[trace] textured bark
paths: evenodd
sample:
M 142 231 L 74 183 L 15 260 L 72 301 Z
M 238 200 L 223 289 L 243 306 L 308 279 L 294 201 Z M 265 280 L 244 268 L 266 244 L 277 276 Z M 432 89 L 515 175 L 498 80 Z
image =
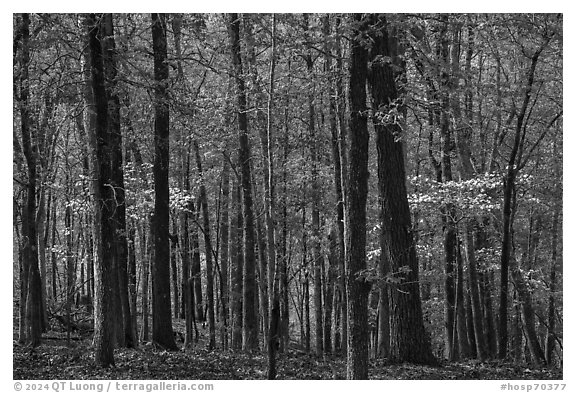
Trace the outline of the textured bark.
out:
M 256 288 L 255 271 L 256 267 L 255 246 L 255 232 L 253 204 L 251 183 L 250 148 L 248 134 L 248 122 L 246 112 L 246 96 L 240 48 L 240 20 L 237 14 L 230 14 L 228 18 L 232 63 L 234 67 L 234 73 L 236 84 L 236 93 L 238 117 L 239 161 L 241 172 L 244 238 L 243 289 L 243 349 L 250 351 L 256 350 L 258 346 L 257 331 L 257 318 L 255 305 Z
M 359 25 L 353 31 L 354 36 L 351 42 L 350 57 L 350 79 L 349 83 L 350 95 L 350 114 L 349 173 L 346 204 L 348 213 L 346 218 L 347 232 L 346 238 L 348 254 L 346 260 L 346 290 L 348 298 L 347 311 L 349 325 L 347 355 L 347 379 L 368 379 L 368 296 L 370 289 L 370 285 L 360 274 L 366 267 L 366 205 L 368 190 L 368 148 L 369 136 L 367 124 L 366 89 L 368 53 L 362 42 L 365 33 L 368 27 L 366 22 L 360 14 L 354 14 L 354 22 Z
M 390 264 L 390 273 L 395 281 L 390 286 L 390 349 L 389 360 L 396 362 L 408 362 L 428 364 L 435 364 L 436 360 L 432 354 L 429 340 L 424 328 L 419 288 L 418 265 L 407 196 L 403 149 L 400 138 L 401 130 L 397 123 L 381 122 L 375 116 L 376 143 L 378 158 L 379 195 L 381 199 L 382 213 L 382 251 Z M 370 84 L 374 108 L 384 114 L 389 113 L 391 103 L 397 103 L 398 93 L 396 88 L 394 74 L 389 64 L 381 62 L 373 62 L 370 75 Z M 371 57 L 391 55 L 388 45 L 387 23 L 384 16 L 378 16 L 380 31 L 373 36 L 374 44 L 372 48 Z
M 154 246 L 155 250 L 154 261 L 152 268 L 152 301 L 153 305 L 152 314 L 152 338 L 154 343 L 169 350 L 178 349 L 173 336 L 170 291 L 170 271 L 169 266 L 170 256 L 169 233 L 169 186 L 168 182 L 169 168 L 169 113 L 167 84 L 169 70 L 167 60 L 166 15 L 152 13 L 152 41 L 154 56 L 155 97 L 154 108 L 155 106 L 154 142 L 155 149 L 153 170 L 154 178 L 155 202 L 154 209 Z
M 275 278 L 273 285 L 273 293 L 269 333 L 268 352 L 268 369 L 267 376 L 270 381 L 276 378 L 276 353 L 279 347 L 280 307 L 280 302 L 278 288 L 278 280 Z
M 23 300 L 25 305 L 25 342 L 34 347 L 38 346 L 41 341 L 42 322 L 41 293 L 41 280 L 38 262 L 38 236 L 36 226 L 37 166 L 37 147 L 32 137 L 32 121 L 29 107 L 29 71 L 30 53 L 29 42 L 30 34 L 29 29 L 30 19 L 28 14 L 22 14 L 21 28 L 22 40 L 22 53 L 20 63 L 21 72 L 19 84 L 20 92 L 19 101 L 21 121 L 22 147 L 28 170 L 26 201 L 23 213 L 22 228 L 22 234 L 24 239 L 23 252 L 23 272 L 22 289 L 27 291 Z
M 390 288 L 386 285 L 384 285 L 386 279 L 390 272 L 390 266 L 389 262 L 386 258 L 386 253 L 381 251 L 380 259 L 378 268 L 379 270 L 379 277 L 382 281 L 378 299 L 378 318 L 377 335 L 378 339 L 377 344 L 377 357 L 386 358 L 389 356 L 390 348 L 390 306 L 389 302 L 390 294 Z M 386 244 L 384 235 L 380 233 L 380 249 L 383 250 Z M 381 215 L 383 211 L 383 207 L 381 204 Z M 383 220 L 384 216 L 380 216 L 381 220 Z
M 94 216 L 95 281 L 94 312 L 94 340 L 95 360 L 98 365 L 105 367 L 114 365 L 113 348 L 113 306 L 111 289 L 113 269 L 112 264 L 114 239 L 110 220 L 112 216 L 113 204 L 113 196 L 109 185 L 111 174 L 110 164 L 111 150 L 108 132 L 108 107 L 104 77 L 103 51 L 101 44 L 101 22 L 94 14 L 90 14 L 86 20 L 88 31 L 90 54 L 92 87 L 96 116 L 95 133 L 89 132 L 89 139 L 91 150 L 91 169 L 93 182 L 92 189 L 95 207 Z
M 135 339 L 130 307 L 128 285 L 128 271 L 126 219 L 125 189 L 124 182 L 123 157 L 123 141 L 120 124 L 120 100 L 118 95 L 116 49 L 114 35 L 113 19 L 112 14 L 104 14 L 102 20 L 104 32 L 103 41 L 105 76 L 108 98 L 109 131 L 111 148 L 111 185 L 114 189 L 114 194 L 116 205 L 113 216 L 115 239 L 114 249 L 116 277 L 119 297 L 117 298 L 120 322 L 118 336 L 118 343 L 122 346 L 131 347 L 135 346 Z

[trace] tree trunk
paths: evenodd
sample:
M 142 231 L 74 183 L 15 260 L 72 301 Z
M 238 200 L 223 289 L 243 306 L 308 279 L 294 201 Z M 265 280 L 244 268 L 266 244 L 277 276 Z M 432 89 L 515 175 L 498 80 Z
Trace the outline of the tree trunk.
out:
M 480 296 L 480 287 L 477 268 L 477 264 L 475 254 L 475 247 L 473 235 L 473 224 L 469 222 L 465 224 L 465 246 L 466 258 L 468 262 L 468 273 L 471 302 L 471 307 L 476 348 L 476 352 L 478 359 L 482 361 L 486 359 L 488 352 L 484 326 L 483 322 L 481 301 Z
M 203 219 L 202 224 L 204 239 L 206 267 L 206 286 L 207 312 L 209 332 L 208 350 L 215 349 L 216 341 L 214 299 L 214 284 L 213 261 L 213 253 L 211 235 L 209 214 L 206 190 L 203 175 L 201 159 L 199 146 L 197 140 L 193 142 L 194 146 L 197 168 L 200 181 L 200 196 L 199 196 L 202 212 Z
M 551 255 L 549 281 L 549 294 L 547 314 L 548 326 L 545 347 L 546 364 L 552 365 L 556 334 L 555 330 L 556 326 L 556 302 L 555 293 L 557 289 L 557 284 L 558 254 L 558 247 L 560 220 L 560 215 L 562 211 L 562 199 L 560 198 L 562 187 L 561 183 L 557 183 L 556 192 L 555 194 L 557 199 L 554 203 L 551 233 Z M 559 158 L 557 141 L 554 141 L 553 146 L 554 158 L 554 171 L 556 180 L 561 178 L 561 163 Z
M 142 283 L 141 292 L 142 302 L 141 306 L 142 314 L 142 331 L 141 340 L 145 342 L 149 342 L 149 317 L 150 313 L 149 311 L 150 297 L 149 293 L 150 273 L 154 258 L 154 239 L 153 214 L 149 214 L 148 227 L 147 251 L 144 255 L 148 256 L 143 260 L 142 273 Z M 145 228 L 141 228 L 142 239 L 144 239 Z
M 223 165 L 221 181 L 221 214 L 219 236 L 220 234 L 220 258 L 221 274 L 220 278 L 221 282 L 221 338 L 223 349 L 227 351 L 229 338 L 228 327 L 229 287 L 229 227 L 229 211 L 230 189 L 230 167 L 226 155 L 223 159 Z
M 177 233 L 177 224 L 176 219 L 172 219 L 172 232 L 169 236 L 170 240 L 170 264 L 171 284 L 173 304 L 173 314 L 174 318 L 178 318 L 180 305 L 179 302 L 180 301 L 177 259 L 179 245 Z
M 239 162 L 241 172 L 244 237 L 243 292 L 243 350 L 255 351 L 258 347 L 257 328 L 257 314 L 254 306 L 256 293 L 255 271 L 256 267 L 255 248 L 255 233 L 250 164 L 250 148 L 248 134 L 248 122 L 246 114 L 246 96 L 240 49 L 240 20 L 237 14 L 230 14 L 228 19 L 232 61 L 236 83 L 236 91 L 238 118 Z
M 24 341 L 33 347 L 37 346 L 41 343 L 42 324 L 41 293 L 41 280 L 38 263 L 38 251 L 37 246 L 38 236 L 36 227 L 37 161 L 37 147 L 32 138 L 31 122 L 32 122 L 29 106 L 29 94 L 30 90 L 29 73 L 30 51 L 29 31 L 30 19 L 28 14 L 22 14 L 21 29 L 22 53 L 20 63 L 21 73 L 19 83 L 20 94 L 19 99 L 19 105 L 21 120 L 22 146 L 28 169 L 26 200 L 22 220 L 22 233 L 24 240 L 22 252 L 23 256 L 23 272 L 22 289 L 25 288 L 26 294 L 21 300 L 25 305 L 25 337 Z
M 303 334 L 305 351 L 309 354 L 311 347 L 311 332 L 310 309 L 310 295 L 309 290 L 310 286 L 309 279 L 309 274 L 307 271 L 304 275 L 303 290 Z
M 129 305 L 131 312 L 131 320 L 132 336 L 134 339 L 133 343 L 134 347 L 138 346 L 137 309 L 137 299 L 138 295 L 137 286 L 137 275 L 138 277 L 137 268 L 136 245 L 136 224 L 133 219 L 129 225 L 128 234 L 128 279 L 129 301 Z M 144 255 L 141 255 L 141 261 L 145 261 Z M 140 239 L 141 243 L 145 239 Z
M 366 89 L 368 53 L 361 41 L 368 28 L 368 22 L 362 18 L 361 14 L 354 14 L 354 23 L 359 25 L 353 30 L 353 38 L 350 51 L 350 116 L 349 173 L 347 199 L 347 215 L 346 219 L 347 233 L 346 239 L 348 253 L 346 261 L 346 290 L 348 298 L 347 311 L 349 326 L 347 356 L 347 379 L 368 379 L 368 296 L 370 289 L 370 284 L 360 275 L 366 268 L 366 205 L 368 190 L 368 147 L 369 137 L 367 124 Z
M 200 250 L 198 229 L 199 215 L 199 206 L 196 208 L 191 198 L 188 203 L 188 209 L 194 217 L 193 221 L 196 223 L 190 227 L 190 232 L 192 247 L 192 253 L 191 276 L 193 280 L 194 299 L 195 311 L 195 319 L 200 322 L 205 322 L 205 317 L 203 307 L 202 283 Z
M 152 299 L 153 305 L 152 314 L 152 339 L 158 345 L 169 350 L 178 349 L 173 336 L 170 291 L 170 273 L 169 264 L 170 258 L 169 235 L 169 186 L 168 182 L 169 168 L 169 100 L 167 88 L 169 67 L 167 61 L 166 15 L 152 13 L 152 41 L 154 55 L 155 99 L 155 107 L 154 142 L 155 147 L 154 162 L 154 181 L 155 199 L 153 223 L 155 228 L 154 235 L 154 244 L 155 252 L 152 273 Z
M 66 251 L 66 316 L 68 324 L 67 329 L 67 344 L 70 345 L 70 338 L 72 327 L 72 305 L 74 302 L 74 290 L 76 273 L 75 268 L 73 252 L 73 231 L 72 214 L 70 205 L 70 201 L 67 197 L 64 220 L 66 235 L 65 237 Z M 69 184 L 68 181 L 65 182 Z
M 379 194 L 381 199 L 383 244 L 382 251 L 390 265 L 390 273 L 395 281 L 390 286 L 390 352 L 389 359 L 395 362 L 409 362 L 435 365 L 436 361 L 432 354 L 429 340 L 424 328 L 419 288 L 418 265 L 407 196 L 403 148 L 398 136 L 402 132 L 397 123 L 375 121 L 376 141 L 378 161 Z M 374 108 L 384 115 L 390 111 L 389 104 L 397 102 L 398 94 L 395 84 L 393 71 L 388 63 L 373 63 L 370 76 L 370 84 Z M 374 42 L 371 57 L 391 55 L 388 45 L 389 39 L 387 31 L 387 23 L 384 16 L 379 16 L 381 30 L 373 36 Z
M 242 303 L 243 283 L 242 279 L 243 263 L 242 241 L 243 233 L 241 198 L 239 186 L 235 180 L 232 187 L 232 213 L 230 225 L 230 243 L 231 265 L 231 290 L 230 294 L 231 316 L 231 342 L 232 350 L 237 351 L 241 350 L 242 346 Z
M 113 302 L 111 290 L 113 270 L 112 262 L 114 237 L 111 222 L 114 207 L 114 197 L 108 185 L 111 177 L 110 159 L 111 155 L 110 137 L 108 129 L 108 107 L 104 76 L 104 69 L 102 41 L 102 21 L 93 14 L 89 14 L 86 21 L 89 39 L 91 70 L 92 88 L 96 114 L 96 122 L 95 129 L 89 131 L 89 139 L 91 150 L 92 189 L 95 207 L 94 216 L 95 281 L 94 338 L 95 362 L 105 368 L 114 365 L 113 348 L 114 343 L 113 330 Z
M 456 268 L 456 276 L 457 280 L 456 285 L 456 326 L 455 333 L 457 333 L 459 354 L 462 359 L 467 359 L 471 357 L 470 343 L 468 340 L 468 332 L 466 324 L 466 312 L 464 300 L 464 283 L 463 264 L 460 245 L 457 245 Z
M 324 296 L 324 307 L 323 324 L 324 330 L 323 334 L 324 342 L 323 347 L 325 352 L 329 353 L 333 351 L 332 338 L 332 325 L 333 303 L 334 291 L 336 279 L 336 273 L 338 266 L 338 249 L 337 232 L 335 227 L 332 227 L 329 235 L 328 270 L 325 275 L 325 286 L 323 290 Z
M 134 330 L 132 324 L 128 286 L 128 274 L 126 218 L 125 192 L 123 162 L 123 144 L 120 123 L 120 100 L 118 95 L 116 49 L 114 38 L 113 18 L 111 14 L 104 14 L 102 23 L 104 31 L 103 43 L 104 57 L 105 77 L 108 95 L 108 111 L 109 119 L 108 123 L 111 147 L 111 184 L 114 189 L 116 206 L 113 219 L 115 226 L 114 244 L 119 296 L 117 300 L 121 318 L 119 340 L 120 345 L 133 348 L 135 344 Z

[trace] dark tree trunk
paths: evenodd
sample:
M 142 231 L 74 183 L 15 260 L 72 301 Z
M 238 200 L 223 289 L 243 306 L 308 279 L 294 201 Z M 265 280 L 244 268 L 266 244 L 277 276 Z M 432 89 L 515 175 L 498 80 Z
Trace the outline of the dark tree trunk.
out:
M 255 231 L 251 180 L 250 157 L 250 148 L 248 134 L 248 122 L 246 114 L 246 91 L 243 75 L 240 45 L 240 20 L 237 14 L 230 14 L 228 20 L 232 59 L 236 84 L 237 109 L 238 113 L 239 163 L 241 171 L 244 237 L 243 290 L 243 349 L 250 351 L 256 350 L 258 346 L 257 327 L 257 316 L 255 306 L 256 287 L 255 272 L 256 268 L 255 245 Z
M 398 136 L 402 131 L 397 123 L 379 121 L 376 115 L 375 121 L 379 187 L 382 210 L 383 252 L 390 265 L 390 271 L 396 282 L 390 286 L 390 352 L 389 359 L 396 362 L 409 362 L 435 365 L 436 361 L 432 354 L 429 340 L 424 328 L 419 288 L 418 265 L 407 196 L 403 148 Z M 390 110 L 389 103 L 397 103 L 398 97 L 393 72 L 389 64 L 373 63 L 370 76 L 370 83 L 374 108 L 382 115 L 386 115 Z M 373 37 L 374 41 L 371 57 L 391 55 L 388 45 L 389 40 L 386 19 L 382 15 L 379 19 L 381 30 Z
M 346 290 L 348 298 L 347 311 L 349 325 L 348 336 L 347 361 L 347 379 L 368 379 L 368 296 L 370 289 L 370 285 L 360 274 L 366 267 L 366 205 L 368 190 L 368 147 L 369 137 L 367 123 L 366 89 L 368 53 L 362 42 L 368 28 L 368 22 L 362 18 L 361 14 L 354 14 L 354 23 L 358 25 L 354 29 L 350 52 L 350 116 L 349 171 L 347 199 L 347 215 L 346 219 L 347 231 L 346 241 L 348 253 L 346 261 Z
M 22 48 L 20 64 L 21 71 L 19 83 L 20 94 L 18 98 L 21 120 L 22 142 L 22 148 L 28 169 L 28 174 L 25 206 L 22 215 L 22 233 L 24 240 L 22 254 L 21 291 L 25 291 L 21 297 L 21 305 L 22 309 L 21 318 L 25 316 L 24 333 L 24 341 L 33 347 L 40 345 L 42 331 L 41 280 L 38 262 L 38 236 L 36 226 L 37 162 L 37 147 L 32 138 L 31 122 L 32 122 L 29 105 L 30 84 L 29 80 L 30 44 L 30 33 L 29 29 L 30 19 L 28 14 L 22 14 L 22 20 L 20 25 Z
M 101 45 L 102 33 L 101 20 L 91 13 L 86 20 L 88 31 L 90 52 L 92 88 L 96 114 L 96 120 L 95 133 L 90 132 L 89 138 L 91 149 L 91 167 L 93 183 L 92 189 L 95 207 L 94 216 L 95 276 L 94 341 L 95 360 L 98 365 L 105 367 L 114 365 L 113 348 L 114 343 L 113 330 L 113 301 L 111 292 L 113 269 L 112 265 L 114 237 L 112 222 L 114 203 L 114 196 L 108 185 L 111 179 L 111 153 L 110 138 L 108 128 L 108 107 L 104 76 L 103 50 Z
M 152 41 L 154 55 L 155 99 L 154 105 L 155 109 L 154 140 L 155 149 L 154 160 L 154 181 L 155 199 L 153 224 L 155 228 L 154 235 L 154 244 L 155 252 L 152 273 L 152 301 L 153 305 L 152 314 L 152 339 L 156 344 L 169 350 L 177 350 L 173 334 L 170 292 L 170 271 L 169 266 L 170 256 L 169 233 L 169 186 L 168 182 L 169 168 L 169 133 L 168 76 L 166 25 L 166 15 L 152 13 Z
M 113 219 L 115 225 L 114 246 L 116 278 L 119 292 L 118 305 L 120 311 L 120 330 L 118 335 L 121 346 L 135 347 L 134 327 L 132 325 L 128 286 L 128 272 L 126 218 L 125 192 L 123 162 L 123 144 L 120 123 L 120 100 L 118 95 L 116 49 L 114 37 L 113 19 L 112 14 L 103 14 L 103 21 L 104 34 L 103 41 L 105 75 L 108 97 L 108 112 L 109 120 L 108 124 L 111 148 L 111 184 L 114 189 L 116 206 Z

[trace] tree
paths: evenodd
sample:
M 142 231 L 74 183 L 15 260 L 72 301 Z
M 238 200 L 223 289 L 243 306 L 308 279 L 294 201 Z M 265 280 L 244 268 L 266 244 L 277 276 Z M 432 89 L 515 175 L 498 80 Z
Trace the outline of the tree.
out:
M 152 338 L 155 343 L 169 350 L 176 350 L 177 346 L 175 342 L 172 327 L 172 318 L 170 296 L 170 284 L 169 265 L 170 257 L 169 234 L 169 190 L 168 185 L 169 163 L 169 108 L 167 87 L 169 67 L 167 61 L 166 15 L 152 13 L 152 33 L 154 58 L 155 98 L 154 106 L 155 110 L 154 137 L 155 152 L 154 157 L 154 182 L 155 198 L 153 222 L 154 229 L 154 260 L 152 272 L 153 326 Z
M 109 127 L 110 142 L 112 147 L 111 156 L 111 179 L 117 206 L 114 211 L 115 235 L 115 269 L 117 273 L 117 285 L 119 293 L 118 304 L 119 315 L 122 317 L 117 336 L 122 346 L 132 347 L 136 345 L 135 328 L 132 324 L 131 313 L 128 290 L 128 251 L 124 176 L 123 165 L 123 140 L 120 125 L 120 99 L 118 94 L 116 48 L 114 36 L 113 14 L 103 14 L 103 21 L 104 34 L 103 39 L 105 78 L 108 93 Z
M 377 111 L 373 116 L 378 157 L 378 184 L 381 209 L 381 229 L 383 234 L 382 251 L 385 259 L 390 265 L 390 350 L 389 359 L 396 362 L 409 362 L 435 365 L 436 361 L 432 353 L 429 341 L 424 328 L 421 305 L 418 272 L 418 265 L 406 189 L 406 179 L 400 123 L 402 99 L 398 94 L 393 71 L 390 64 L 381 60 L 394 55 L 390 50 L 389 43 L 394 37 L 390 37 L 387 30 L 389 26 L 385 16 L 381 15 L 372 19 L 375 31 L 371 37 L 374 42 L 370 55 L 371 65 L 369 83 L 371 90 L 373 108 Z
M 255 234 L 251 179 L 250 156 L 250 148 L 248 136 L 248 122 L 246 114 L 246 91 L 243 77 L 242 62 L 240 48 L 240 20 L 237 14 L 228 14 L 228 29 L 231 48 L 231 56 L 236 87 L 238 136 L 239 143 L 238 156 L 239 161 L 242 196 L 243 225 L 244 239 L 243 280 L 243 338 L 242 349 L 250 351 L 256 350 L 258 346 L 257 333 L 257 318 L 255 306 L 256 287 L 255 276 L 256 259 L 255 254 Z
M 31 136 L 31 122 L 29 104 L 29 74 L 28 70 L 30 59 L 30 19 L 28 14 L 22 14 L 20 29 L 21 39 L 21 53 L 20 65 L 21 73 L 19 83 L 20 94 L 19 98 L 21 123 L 22 147 L 28 170 L 26 201 L 26 206 L 23 212 L 22 225 L 22 233 L 24 240 L 22 264 L 21 289 L 25 295 L 20 297 L 24 311 L 19 317 L 25 317 L 25 337 L 20 337 L 20 341 L 28 343 L 33 347 L 39 346 L 41 339 L 42 322 L 41 293 L 41 282 L 38 261 L 38 252 L 37 247 L 38 235 L 36 229 L 36 204 L 37 148 Z
M 103 367 L 114 366 L 113 346 L 114 342 L 113 319 L 113 302 L 111 289 L 114 271 L 112 266 L 114 237 L 112 220 L 115 203 L 114 195 L 109 186 L 111 175 L 110 161 L 111 155 L 110 137 L 108 127 L 108 106 L 104 75 L 104 57 L 102 45 L 102 20 L 91 13 L 86 18 L 90 51 L 91 73 L 92 87 L 96 119 L 94 133 L 90 129 L 89 138 L 91 152 L 92 189 L 94 205 L 94 238 L 95 260 L 94 264 L 95 274 L 94 340 L 95 360 L 97 364 Z
M 350 75 L 349 86 L 350 92 L 349 169 L 346 224 L 347 228 L 346 290 L 348 299 L 347 307 L 348 323 L 347 379 L 368 379 L 368 296 L 370 289 L 370 285 L 361 274 L 366 268 L 366 203 L 368 191 L 368 148 L 369 136 L 367 124 L 366 89 L 368 54 L 365 44 L 368 22 L 359 14 L 355 14 L 353 21 L 353 37 L 350 50 Z

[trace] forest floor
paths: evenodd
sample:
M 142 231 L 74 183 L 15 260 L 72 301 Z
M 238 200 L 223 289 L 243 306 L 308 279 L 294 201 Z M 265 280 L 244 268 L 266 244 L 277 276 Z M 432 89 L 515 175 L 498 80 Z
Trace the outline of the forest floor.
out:
M 95 367 L 92 356 L 91 339 L 72 339 L 69 346 L 64 335 L 50 332 L 39 347 L 32 349 L 14 343 L 13 350 L 13 380 L 48 380 L 52 379 L 69 380 L 99 379 L 114 380 L 255 380 L 266 379 L 267 360 L 264 353 L 253 355 L 220 350 L 210 351 L 205 350 L 200 343 L 193 348 L 168 353 L 151 345 L 142 345 L 137 349 L 119 349 L 115 351 L 115 366 L 107 369 Z M 534 369 L 527 366 L 510 363 L 473 361 L 454 363 L 445 363 L 438 367 L 433 367 L 407 364 L 391 365 L 380 359 L 370 361 L 369 379 L 411 380 L 562 380 L 562 370 L 546 368 Z M 321 357 L 291 349 L 284 354 L 280 354 L 278 362 L 278 379 L 316 380 L 321 379 L 344 379 L 346 366 L 344 356 L 327 356 Z

